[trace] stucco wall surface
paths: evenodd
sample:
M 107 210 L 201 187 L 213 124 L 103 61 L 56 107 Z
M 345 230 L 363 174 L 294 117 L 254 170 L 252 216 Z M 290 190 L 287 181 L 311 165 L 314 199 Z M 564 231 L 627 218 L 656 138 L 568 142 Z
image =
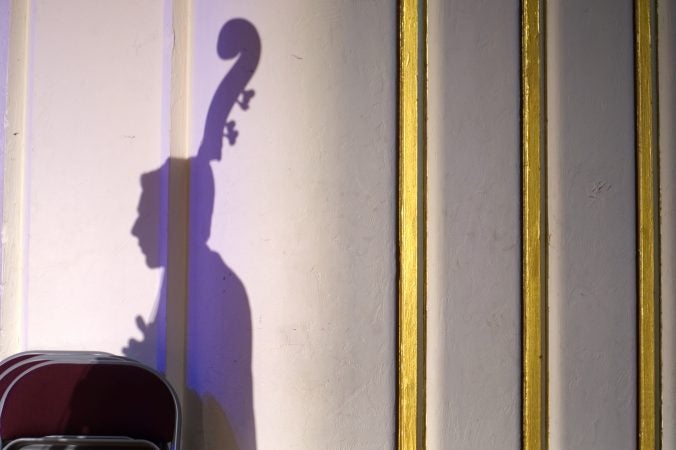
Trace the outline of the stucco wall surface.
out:
M 520 445 L 520 199 L 519 1 L 447 1 L 430 1 L 429 47 L 429 242 L 429 263 L 427 400 L 428 404 L 427 441 L 429 449 L 519 449 Z
M 631 1 L 557 1 L 548 2 L 547 83 L 550 266 L 549 291 L 550 443 L 552 449 L 630 449 L 636 446 L 636 303 L 633 44 L 633 5 Z
M 187 448 L 229 448 L 392 448 L 395 434 L 396 176 L 396 8 L 394 2 L 302 2 L 191 1 L 186 37 L 171 16 L 182 1 L 139 0 L 92 2 L 85 0 L 32 0 L 29 4 L 25 166 L 16 181 L 25 187 L 23 213 L 20 284 L 16 298 L 2 297 L 2 304 L 19 306 L 20 349 L 95 349 L 130 355 L 163 370 L 172 351 L 166 342 L 185 342 L 185 386 L 178 387 L 185 400 Z M 187 154 L 191 159 L 187 292 L 184 337 L 169 339 L 177 331 L 167 327 L 167 275 L 169 196 L 168 159 L 175 146 L 171 126 L 177 100 L 187 100 Z M 228 116 L 221 116 L 218 86 L 227 74 L 236 73 L 238 58 L 223 59 L 217 50 L 220 29 L 232 18 L 242 18 L 226 41 L 237 42 L 254 28 L 261 41 L 260 61 L 250 72 L 248 109 L 241 91 Z M 176 98 L 172 83 L 181 79 L 171 68 L 177 41 L 188 38 L 187 88 Z M 200 159 L 206 122 L 217 128 L 207 144 L 223 149 L 220 158 Z M 236 121 L 237 138 L 228 137 L 226 119 Z M 255 52 L 255 40 L 246 39 L 240 54 Z M 1 28 L 0 51 L 7 32 Z
M 143 257 L 131 232 L 141 191 L 139 177 L 146 168 L 159 165 L 166 152 L 162 138 L 163 24 L 163 3 L 153 0 L 128 0 L 108 2 L 104 6 L 84 0 L 51 1 L 36 0 L 31 2 L 29 35 L 27 120 L 28 128 L 25 170 L 26 183 L 25 308 L 25 348 L 92 348 L 118 353 L 131 337 L 141 337 L 135 322 L 136 315 L 147 316 L 152 312 L 157 296 L 158 274 L 144 269 Z
M 6 115 L 8 71 L 9 43 L 10 4 L 9 0 L 0 0 L 0 114 L 1 118 L 0 129 L 0 174 L 4 172 L 5 136 L 7 124 Z M 2 189 L 0 186 L 0 198 L 2 198 Z M 0 212 L 2 207 L 0 204 Z
M 224 140 L 221 160 L 210 163 L 215 177 L 215 206 L 209 247 L 218 253 L 243 284 L 250 304 L 253 342 L 252 371 L 258 448 L 390 448 L 394 446 L 396 234 L 396 8 L 394 2 L 315 1 L 260 2 L 195 2 L 193 48 L 190 152 L 196 152 L 202 140 L 205 118 L 214 90 L 230 66 L 217 58 L 215 45 L 221 25 L 231 17 L 244 17 L 256 27 L 261 39 L 261 59 L 247 88 L 256 91 L 246 111 L 236 105 L 230 115 L 240 133 L 233 146 Z

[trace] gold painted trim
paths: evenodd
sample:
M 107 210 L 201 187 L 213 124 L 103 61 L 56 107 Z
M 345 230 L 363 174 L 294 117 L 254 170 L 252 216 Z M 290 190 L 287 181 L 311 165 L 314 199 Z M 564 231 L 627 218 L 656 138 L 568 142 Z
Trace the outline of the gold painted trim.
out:
M 425 325 L 426 265 L 425 245 L 426 241 L 426 218 L 425 209 L 426 187 L 425 151 L 426 143 L 426 93 L 427 0 L 399 0 L 399 145 L 398 202 L 399 214 L 398 223 L 399 263 L 398 338 L 397 445 L 400 450 L 425 449 Z
M 522 445 L 525 450 L 547 449 L 547 360 L 546 335 L 547 311 L 546 294 L 547 268 L 546 179 L 544 114 L 545 110 L 544 45 L 544 6 L 542 0 L 522 0 L 522 41 L 521 45 L 522 83 L 522 300 L 522 365 Z
M 637 192 L 637 253 L 638 303 L 638 436 L 639 450 L 655 450 L 661 447 L 661 410 L 659 362 L 659 299 L 659 207 L 657 129 L 656 52 L 656 10 L 654 0 L 636 0 L 635 5 L 636 138 Z

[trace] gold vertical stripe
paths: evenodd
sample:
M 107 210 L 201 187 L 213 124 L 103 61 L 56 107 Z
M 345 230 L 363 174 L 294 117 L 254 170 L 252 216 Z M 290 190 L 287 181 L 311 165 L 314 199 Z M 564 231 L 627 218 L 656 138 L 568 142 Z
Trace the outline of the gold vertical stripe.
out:
M 659 217 L 657 180 L 658 176 L 658 163 L 656 125 L 656 109 L 655 38 L 655 6 L 652 0 L 635 0 L 636 135 L 636 141 L 638 232 L 637 240 L 638 264 L 638 359 L 639 363 L 638 374 L 638 414 L 639 450 L 651 450 L 660 448 L 660 421 L 659 356 L 659 291 L 658 236 Z
M 425 323 L 425 210 L 425 156 L 426 36 L 426 0 L 399 0 L 400 23 L 399 36 L 399 255 L 398 350 L 398 449 L 420 449 L 425 447 L 424 351 Z
M 522 387 L 522 437 L 524 450 L 538 450 L 547 448 L 547 368 L 546 345 L 546 246 L 547 242 L 545 188 L 545 131 L 543 126 L 544 98 L 544 8 L 541 0 L 522 0 L 522 186 L 522 315 L 523 374 Z

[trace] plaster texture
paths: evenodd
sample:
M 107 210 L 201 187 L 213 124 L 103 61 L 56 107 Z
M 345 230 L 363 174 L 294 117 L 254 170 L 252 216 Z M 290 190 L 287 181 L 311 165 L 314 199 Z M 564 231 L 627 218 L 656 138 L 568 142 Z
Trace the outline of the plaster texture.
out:
M 630 0 L 589 2 L 584 0 L 556 1 L 548 2 L 547 68 L 548 132 L 549 247 L 550 449 L 631 449 L 636 447 L 636 281 L 633 39 L 633 4 Z
M 234 64 L 219 58 L 215 48 L 220 28 L 229 19 L 242 16 L 256 26 L 262 42 L 262 58 L 249 87 L 256 91 L 246 112 L 238 107 L 231 113 L 240 134 L 232 147 L 223 139 L 223 159 L 210 163 L 215 189 L 211 237 L 199 250 L 204 255 L 199 274 L 190 273 L 187 324 L 187 398 L 192 422 L 187 448 L 223 448 L 223 439 L 239 438 L 237 418 L 224 422 L 218 414 L 228 391 L 216 386 L 233 348 L 249 348 L 255 437 L 249 422 L 244 449 L 257 448 L 393 448 L 395 432 L 396 178 L 396 99 L 397 11 L 394 2 L 313 1 L 282 2 L 210 1 L 191 2 L 187 41 L 190 46 L 187 92 L 176 88 L 188 101 L 186 155 L 196 155 L 209 105 L 217 85 Z M 19 294 L 1 302 L 20 306 L 21 349 L 91 349 L 130 354 L 139 349 L 142 360 L 162 368 L 163 340 L 172 330 L 161 330 L 166 308 L 162 264 L 149 256 L 151 249 L 167 257 L 167 179 L 153 177 L 155 207 L 142 195 L 140 176 L 165 166 L 171 148 L 172 80 L 182 79 L 170 70 L 176 36 L 171 15 L 178 2 L 154 0 L 118 0 L 101 3 L 84 0 L 31 0 L 29 14 L 28 43 L 26 163 L 15 183 L 25 183 L 24 200 L 17 205 L 25 214 L 23 255 L 12 262 L 22 264 Z M 238 342 L 218 333 L 224 309 L 194 311 L 193 291 L 224 272 L 247 303 L 240 325 L 251 329 L 248 342 Z M 132 234 L 138 209 L 161 216 L 149 230 L 155 241 Z M 1 28 L 0 53 L 5 47 L 6 30 Z
M 9 39 L 10 9 L 10 0 L 0 0 L 0 113 L 2 120 L 0 124 L 0 174 L 4 173 L 5 136 L 7 126 L 6 111 L 8 92 L 7 88 L 8 78 Z M 2 189 L 3 183 L 0 181 L 0 198 L 2 198 L 4 190 Z
M 0 199 L 4 198 L 4 177 L 5 141 L 6 131 L 8 127 L 7 111 L 8 89 L 8 64 L 9 60 L 10 16 L 10 0 L 0 0 L 0 115 L 1 119 L 0 128 Z M 0 261 L 0 274 L 2 270 L 2 261 Z M 0 204 L 0 217 L 2 210 L 2 204 Z
M 0 121 L 0 199 L 4 197 L 4 178 L 5 140 L 6 130 L 8 126 L 7 116 L 8 84 L 9 37 L 10 37 L 10 0 L 0 0 Z M 2 205 L 0 200 L 0 217 L 2 216 Z M 0 273 L 2 273 L 2 261 L 0 261 Z M 0 305 L 0 314 L 2 309 Z M 2 243 L 0 241 L 0 248 Z
M 157 166 L 166 154 L 162 139 L 163 4 L 154 0 L 125 0 L 105 3 L 105 7 L 85 0 L 50 1 L 36 0 L 31 3 L 28 54 L 27 144 L 25 169 L 26 197 L 26 222 L 24 316 L 27 348 L 89 348 L 118 353 L 128 338 L 141 336 L 135 321 L 136 315 L 150 316 L 157 297 L 158 274 L 147 270 L 135 239 L 130 235 L 141 190 L 139 176 L 150 167 Z
M 216 203 L 209 246 L 218 252 L 242 281 L 249 297 L 253 330 L 253 357 L 254 403 L 258 448 L 334 448 L 365 449 L 394 447 L 396 256 L 396 8 L 394 2 L 317 1 L 309 9 L 307 1 L 293 0 L 260 4 L 244 1 L 195 3 L 194 15 L 195 31 L 193 38 L 191 141 L 193 150 L 199 145 L 209 100 L 228 65 L 214 61 L 214 43 L 224 17 L 245 17 L 259 29 L 262 45 L 261 60 L 248 88 L 256 90 L 249 111 L 236 108 L 231 115 L 240 133 L 235 145 L 224 144 L 222 161 L 212 162 L 216 183 Z
M 428 404 L 427 443 L 429 449 L 520 449 L 520 89 L 520 36 L 519 1 L 450 1 L 435 0 L 430 2 L 429 49 L 429 235 L 428 362 L 427 400 Z
M 251 391 L 256 448 L 391 448 L 395 447 L 396 301 L 396 170 L 397 14 L 395 2 L 334 0 L 269 2 L 191 1 L 187 78 L 187 111 L 185 155 L 196 156 L 213 93 L 234 62 L 219 59 L 215 48 L 220 27 L 230 18 L 244 17 L 257 28 L 262 44 L 261 60 L 248 87 L 256 91 L 247 111 L 236 106 L 231 115 L 240 134 L 233 146 L 224 139 L 222 159 L 208 163 L 215 183 L 211 235 L 202 250 L 214 264 L 189 277 L 189 285 L 226 272 L 246 300 Z M 3 189 L 17 188 L 15 209 L 23 212 L 19 257 L 2 263 L 20 263 L 17 297 L 1 296 L 0 312 L 19 310 L 15 337 L 0 329 L 1 350 L 30 348 L 95 349 L 121 353 L 134 341 L 146 344 L 148 362 L 159 361 L 163 349 L 143 326 L 164 320 L 163 269 L 151 269 L 132 233 L 141 194 L 140 175 L 164 166 L 176 142 L 170 142 L 173 109 L 171 60 L 176 36 L 171 15 L 180 0 L 31 0 L 29 9 L 27 95 L 26 148 L 20 174 L 2 180 Z M 520 196 L 519 1 L 430 0 L 429 153 L 428 448 L 520 449 Z M 632 6 L 630 1 L 551 0 L 548 4 L 548 72 L 550 252 L 550 425 L 552 449 L 634 449 L 636 440 L 635 233 Z M 673 290 L 675 196 L 672 123 L 675 107 L 673 83 L 674 6 L 660 2 L 660 97 L 662 165 L 664 424 L 673 423 L 676 412 Z M 201 311 L 200 321 L 186 323 L 205 343 L 186 357 L 197 373 L 186 373 L 188 390 L 206 397 L 196 408 L 205 420 L 188 448 L 219 448 L 218 406 L 207 398 L 220 373 L 200 351 L 213 354 L 240 344 L 219 335 L 216 321 Z M 6 112 L 9 28 L 10 0 L 0 0 L 0 111 Z M 167 203 L 160 203 L 155 233 L 159 253 L 167 257 Z M 665 425 L 665 448 L 676 448 L 675 432 Z M 159 202 L 167 200 L 168 184 L 159 183 Z M 0 126 L 0 156 L 7 140 Z

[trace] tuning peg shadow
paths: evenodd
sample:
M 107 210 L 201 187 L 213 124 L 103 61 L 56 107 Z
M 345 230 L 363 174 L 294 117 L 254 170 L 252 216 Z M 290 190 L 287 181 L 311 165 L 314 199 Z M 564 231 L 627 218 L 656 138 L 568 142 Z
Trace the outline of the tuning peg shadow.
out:
M 251 89 L 249 90 L 245 90 L 241 92 L 240 97 L 241 95 L 241 100 L 238 99 L 237 102 L 243 110 L 247 110 L 249 108 L 249 104 L 251 99 L 255 95 L 255 91 Z
M 226 137 L 227 138 L 230 145 L 234 145 L 238 136 L 238 132 L 235 128 L 236 124 L 234 120 L 226 122 L 224 137 Z

